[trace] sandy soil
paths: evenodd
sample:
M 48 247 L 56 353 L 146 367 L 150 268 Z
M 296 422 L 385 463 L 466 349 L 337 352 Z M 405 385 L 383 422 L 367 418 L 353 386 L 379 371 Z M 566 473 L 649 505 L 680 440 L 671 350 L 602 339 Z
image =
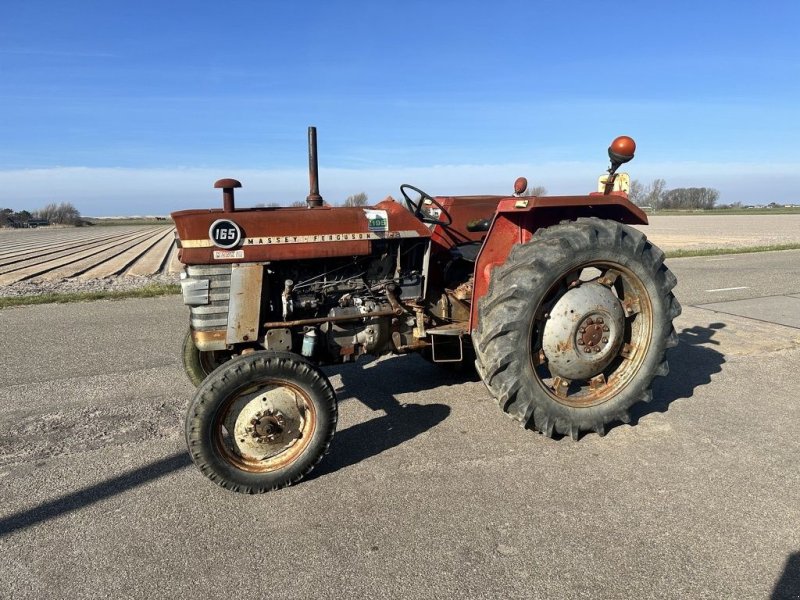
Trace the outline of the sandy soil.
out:
M 715 248 L 736 248 L 777 244 L 800 243 L 800 215 L 740 215 L 710 216 L 651 216 L 649 226 L 639 228 L 645 232 L 650 240 L 664 250 Z

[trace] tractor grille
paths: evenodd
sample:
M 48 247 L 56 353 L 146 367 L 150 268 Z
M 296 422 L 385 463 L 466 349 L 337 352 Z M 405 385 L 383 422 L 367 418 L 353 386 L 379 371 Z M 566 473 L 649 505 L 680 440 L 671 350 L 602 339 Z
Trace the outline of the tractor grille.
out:
M 202 265 L 198 266 L 186 266 L 187 277 L 182 280 L 184 303 L 190 306 L 191 320 L 192 329 L 199 331 L 225 329 L 227 325 L 230 294 L 231 270 L 231 265 Z

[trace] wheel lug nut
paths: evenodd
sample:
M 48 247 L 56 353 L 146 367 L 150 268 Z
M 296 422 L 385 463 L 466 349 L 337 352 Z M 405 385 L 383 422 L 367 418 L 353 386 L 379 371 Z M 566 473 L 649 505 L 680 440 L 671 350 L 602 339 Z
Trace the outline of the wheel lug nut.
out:
M 605 337 L 601 339 L 603 343 L 608 343 L 608 339 L 609 338 Z
M 605 332 L 611 331 L 610 330 L 608 326 L 604 326 L 603 329 L 604 333 Z
M 584 322 L 588 325 L 594 324 L 594 320 L 591 318 L 589 318 Z
M 605 321 L 601 318 L 597 318 L 595 322 L 598 324 L 603 324 L 604 322 Z
M 591 348 L 587 347 L 584 350 L 585 353 L 590 353 L 592 351 Z
M 599 353 L 600 352 L 600 348 L 599 347 L 595 347 L 594 350 L 595 353 Z
M 581 327 L 579 330 L 579 334 L 580 332 L 581 334 L 585 333 L 586 329 L 585 327 Z
M 578 339 L 577 342 L 578 345 L 584 345 L 584 341 L 582 339 Z

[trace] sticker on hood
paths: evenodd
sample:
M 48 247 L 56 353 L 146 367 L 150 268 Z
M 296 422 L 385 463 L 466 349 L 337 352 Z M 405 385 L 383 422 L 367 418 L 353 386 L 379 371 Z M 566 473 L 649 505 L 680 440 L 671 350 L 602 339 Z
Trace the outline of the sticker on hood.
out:
M 368 222 L 369 231 L 383 232 L 388 231 L 389 227 L 388 220 L 388 214 L 386 210 L 363 209 Z

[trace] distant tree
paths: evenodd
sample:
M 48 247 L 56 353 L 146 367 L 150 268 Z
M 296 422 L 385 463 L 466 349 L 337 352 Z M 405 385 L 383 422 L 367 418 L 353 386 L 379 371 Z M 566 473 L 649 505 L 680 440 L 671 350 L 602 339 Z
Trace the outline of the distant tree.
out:
M 523 194 L 523 196 L 530 197 L 534 197 L 545 196 L 547 193 L 547 189 L 543 186 L 539 185 L 537 186 L 528 186 L 528 187 Z
M 644 199 L 646 193 L 646 189 L 644 185 L 638 180 L 635 179 L 630 182 L 630 188 L 628 192 L 628 196 L 629 200 L 638 206 L 645 206 Z
M 34 214 L 26 210 L 23 210 L 16 212 L 9 208 L 0 209 L 0 226 L 11 226 L 15 227 L 24 226 L 32 219 L 34 218 Z
M 63 202 L 59 204 L 51 203 L 43 208 L 35 212 L 33 216 L 40 219 L 45 219 L 54 224 L 76 225 L 81 221 L 79 212 L 71 203 Z
M 665 192 L 666 182 L 662 179 L 656 179 L 651 183 L 646 185 L 637 180 L 631 180 L 628 196 L 629 200 L 638 206 L 643 206 L 658 209 Z
M 720 195 L 718 190 L 711 188 L 677 188 L 672 190 L 667 191 L 663 196 L 660 208 L 667 209 L 698 209 L 709 210 L 713 209 Z
M 661 209 L 662 201 L 666 191 L 666 181 L 663 179 L 655 179 L 650 185 L 645 188 L 644 192 L 645 192 L 643 201 L 645 206 L 650 206 L 654 209 Z
M 361 192 L 356 194 L 349 196 L 344 200 L 343 206 L 348 207 L 357 207 L 366 206 L 368 199 L 367 193 Z
M 307 202 L 305 201 L 294 201 L 288 206 L 293 207 L 307 207 Z

